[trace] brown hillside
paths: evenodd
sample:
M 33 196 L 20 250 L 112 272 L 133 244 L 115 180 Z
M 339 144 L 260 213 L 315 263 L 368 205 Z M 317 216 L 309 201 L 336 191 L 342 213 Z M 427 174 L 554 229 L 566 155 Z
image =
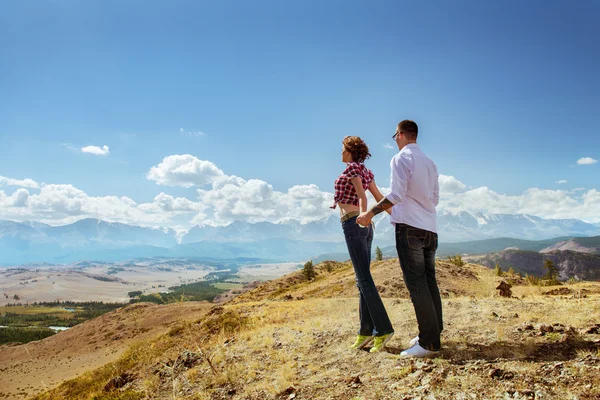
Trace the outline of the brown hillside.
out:
M 313 297 L 326 298 L 355 297 L 358 292 L 355 281 L 353 266 L 348 262 L 325 261 L 314 268 L 317 274 L 316 279 L 310 282 L 306 282 L 302 275 L 302 270 L 296 271 L 281 278 L 270 281 L 233 299 L 232 303 L 237 303 L 270 299 L 283 299 L 291 297 Z M 459 296 L 478 296 L 484 291 L 488 291 L 494 283 L 489 280 L 492 276 L 491 271 L 478 265 L 468 264 L 462 267 L 458 267 L 446 261 L 437 261 L 436 266 L 436 274 L 440 289 L 443 297 Z M 408 293 L 404 284 L 401 268 L 397 259 L 390 259 L 372 263 L 371 271 L 382 298 L 408 298 Z
M 372 265 L 376 282 L 382 285 L 385 304 L 396 332 L 385 352 L 374 354 L 349 349 L 358 324 L 357 292 L 351 267 L 343 263 L 325 263 L 317 266 L 317 280 L 303 282 L 298 272 L 265 284 L 222 306 L 213 306 L 208 313 L 191 311 L 164 334 L 134 345 L 116 360 L 35 397 L 39 400 L 69 399 L 74 400 L 197 399 L 201 400 L 234 399 L 310 399 L 369 400 L 416 399 L 600 399 L 600 323 L 597 312 L 600 307 L 600 296 L 592 294 L 598 283 L 585 283 L 585 295 L 581 284 L 556 287 L 521 286 L 513 287 L 514 298 L 496 297 L 495 286 L 502 280 L 485 267 L 469 265 L 459 268 L 444 262 L 438 264 L 439 284 L 446 295 L 443 301 L 445 328 L 442 336 L 443 350 L 432 360 L 408 360 L 400 358 L 399 353 L 416 333 L 416 323 L 411 303 L 402 289 L 400 268 L 393 259 Z
M 205 312 L 210 308 L 210 303 L 181 303 L 163 306 L 147 303 L 140 303 L 116 310 L 40 341 L 31 342 L 24 345 L 0 347 L 0 398 L 16 399 L 25 398 L 34 393 L 49 389 L 59 384 L 63 381 L 71 379 L 119 358 L 130 345 L 141 340 L 145 340 L 165 332 L 175 322 L 180 323 L 191 315 L 196 316 Z

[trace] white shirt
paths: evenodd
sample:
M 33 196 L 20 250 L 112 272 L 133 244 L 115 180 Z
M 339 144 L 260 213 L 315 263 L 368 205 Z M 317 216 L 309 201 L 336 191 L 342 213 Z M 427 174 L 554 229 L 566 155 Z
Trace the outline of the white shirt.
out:
M 408 144 L 391 159 L 391 193 L 385 197 L 395 205 L 392 209 L 391 224 L 403 223 L 413 227 L 437 233 L 436 222 L 436 207 L 439 201 L 439 193 L 438 172 L 436 164 L 423 153 L 417 144 Z

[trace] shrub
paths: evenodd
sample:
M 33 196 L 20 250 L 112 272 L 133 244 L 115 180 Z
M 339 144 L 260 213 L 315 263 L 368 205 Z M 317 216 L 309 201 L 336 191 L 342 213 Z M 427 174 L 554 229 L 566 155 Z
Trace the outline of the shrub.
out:
M 496 263 L 494 270 L 496 275 L 502 277 L 504 274 L 501 268 L 499 263 Z
M 461 255 L 459 254 L 455 255 L 457 256 L 448 256 L 448 261 L 456 266 L 461 267 L 465 265 L 465 263 L 462 259 Z

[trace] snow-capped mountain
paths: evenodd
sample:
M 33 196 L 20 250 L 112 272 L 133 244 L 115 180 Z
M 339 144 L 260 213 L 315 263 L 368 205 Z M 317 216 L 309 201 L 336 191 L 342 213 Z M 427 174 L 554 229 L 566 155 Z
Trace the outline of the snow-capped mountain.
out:
M 464 211 L 459 213 L 443 212 L 438 213 L 438 229 L 441 242 L 454 242 L 503 237 L 509 237 L 533 240 L 539 240 L 564 236 L 592 236 L 600 234 L 600 229 L 595 225 L 574 219 L 547 219 L 525 214 L 496 214 L 474 213 Z
M 474 213 L 464 211 L 455 213 L 443 211 L 438 213 L 437 223 L 440 242 L 451 243 L 505 237 L 533 240 L 538 240 L 566 236 L 591 236 L 600 234 L 600 227 L 575 219 L 547 219 L 525 214 L 496 214 Z M 380 240 L 382 236 L 389 237 L 392 242 L 394 226 L 389 224 L 389 218 L 385 217 L 376 223 L 376 235 Z
M 177 233 L 171 229 L 163 230 L 90 219 L 86 219 L 64 226 L 50 226 L 43 223 L 0 221 L 0 265 L 13 265 L 32 262 L 70 262 L 74 260 L 94 260 L 113 261 L 146 256 L 172 256 L 184 252 L 187 257 L 198 252 L 197 257 L 219 257 L 219 253 L 244 257 L 249 255 L 278 260 L 285 253 L 285 260 L 298 259 L 326 252 L 345 251 L 344 238 L 338 217 L 332 216 L 324 220 L 302 224 L 294 220 L 277 224 L 266 222 L 253 224 L 240 221 L 222 227 L 202 226 L 193 227 L 178 241 Z M 457 213 L 441 212 L 438 216 L 438 231 L 441 243 L 449 243 L 503 237 L 537 240 L 559 237 L 600 235 L 600 227 L 575 219 L 549 220 L 529 215 L 491 214 L 462 212 Z M 375 245 L 386 246 L 394 243 L 393 227 L 389 222 L 389 217 L 385 214 L 375 218 Z M 193 247 L 184 247 L 199 242 L 203 244 Z M 310 254 L 311 247 L 316 251 Z
M 207 240 L 221 242 L 243 242 L 274 238 L 283 238 L 307 241 L 340 241 L 340 234 L 341 230 L 340 225 L 339 218 L 334 215 L 329 218 L 305 224 L 302 224 L 295 220 L 275 224 L 267 222 L 254 223 L 254 224 L 242 221 L 236 221 L 226 226 L 215 227 L 211 226 L 196 226 L 192 228 L 182 237 L 181 242 L 183 244 Z

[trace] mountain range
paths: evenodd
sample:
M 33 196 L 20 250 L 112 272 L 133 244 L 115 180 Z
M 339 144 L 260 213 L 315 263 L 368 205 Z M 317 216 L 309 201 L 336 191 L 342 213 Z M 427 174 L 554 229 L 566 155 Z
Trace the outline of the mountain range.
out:
M 560 274 L 560 279 L 567 279 L 572 277 L 581 280 L 600 280 L 600 236 L 594 237 L 580 237 L 556 242 L 542 249 L 536 249 L 532 246 L 521 248 L 514 246 L 486 254 L 465 257 L 466 260 L 492 268 L 497 264 L 505 271 L 512 267 L 515 271 L 543 277 L 547 272 L 544 267 L 545 260 L 551 260 L 557 268 Z
M 52 226 L 37 222 L 0 221 L 0 265 L 15 265 L 40 262 L 67 263 L 83 260 L 116 261 L 139 257 L 201 257 L 224 258 L 250 257 L 274 261 L 295 261 L 316 257 L 325 253 L 347 255 L 338 217 L 332 216 L 319 221 L 303 224 L 293 220 L 277 224 L 268 222 L 252 223 L 236 221 L 226 226 L 195 226 L 182 236 L 172 229 L 159 229 L 108 222 L 94 219 L 84 219 L 65 226 Z M 523 239 L 547 239 L 557 237 L 562 240 L 577 236 L 600 235 L 600 227 L 582 221 L 570 219 L 548 220 L 528 215 L 490 214 L 461 212 L 457 213 L 440 212 L 438 220 L 440 244 L 449 244 L 457 242 L 504 237 Z M 384 247 L 394 244 L 393 228 L 387 215 L 376 217 L 374 245 Z M 497 251 L 510 246 L 498 248 L 496 243 L 489 251 Z M 546 243 L 542 248 L 557 243 L 559 239 Z

